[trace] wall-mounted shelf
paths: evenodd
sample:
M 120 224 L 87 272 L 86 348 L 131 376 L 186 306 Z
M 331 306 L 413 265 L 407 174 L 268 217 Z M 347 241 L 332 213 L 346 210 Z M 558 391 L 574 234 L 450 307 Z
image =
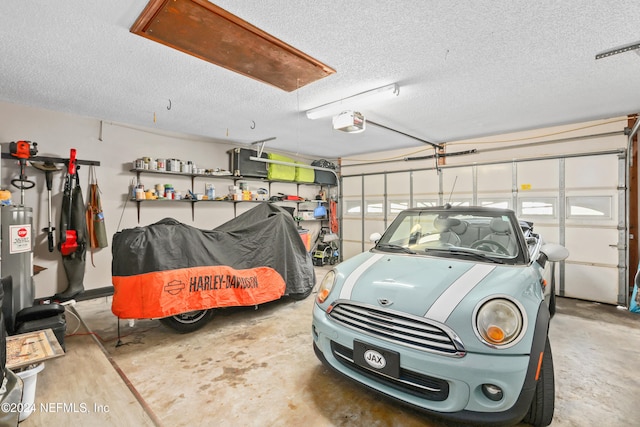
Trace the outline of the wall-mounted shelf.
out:
M 130 172 L 135 173 L 138 182 L 140 182 L 140 174 L 150 174 L 167 177 L 186 177 L 191 179 L 191 191 L 193 192 L 196 178 L 229 180 L 234 182 L 241 181 L 263 182 L 269 186 L 269 194 L 271 195 L 270 183 L 280 183 L 310 186 L 330 187 L 329 185 L 313 183 L 275 180 L 270 180 L 263 178 L 236 176 L 228 174 L 197 174 L 172 171 L 163 171 L 143 169 L 131 169 Z M 130 199 L 137 203 L 137 216 L 138 224 L 140 221 L 140 213 L 141 203 L 153 204 L 154 203 L 190 203 L 192 212 L 192 220 L 195 220 L 195 203 L 230 203 L 235 205 L 238 203 L 262 203 L 266 200 L 206 200 L 183 199 L 178 200 L 168 199 L 144 199 L 140 200 L 134 199 Z M 314 200 L 305 200 L 301 201 L 291 200 L 283 200 L 282 203 L 318 203 Z

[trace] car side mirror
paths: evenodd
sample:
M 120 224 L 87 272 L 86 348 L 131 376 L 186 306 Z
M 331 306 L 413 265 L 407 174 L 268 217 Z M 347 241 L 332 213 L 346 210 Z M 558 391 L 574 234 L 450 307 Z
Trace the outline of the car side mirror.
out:
M 382 237 L 380 233 L 376 232 L 370 235 L 369 240 L 373 243 L 377 243 L 380 239 Z
M 569 252 L 564 246 L 557 244 L 551 243 L 547 243 L 542 246 L 540 250 L 546 257 L 549 261 L 554 262 L 565 260 L 569 256 Z

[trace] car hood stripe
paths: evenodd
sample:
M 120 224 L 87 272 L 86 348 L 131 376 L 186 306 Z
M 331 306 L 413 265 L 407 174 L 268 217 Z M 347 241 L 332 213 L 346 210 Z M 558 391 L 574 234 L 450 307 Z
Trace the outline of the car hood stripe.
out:
M 435 301 L 423 317 L 444 323 L 460 302 L 465 298 L 467 294 L 495 269 L 495 266 L 484 264 L 476 264 L 463 274 L 444 291 Z
M 361 276 L 368 268 L 374 264 L 379 260 L 385 256 L 384 254 L 374 254 L 368 259 L 351 272 L 348 277 L 347 277 L 341 290 L 339 298 L 342 299 L 350 299 L 351 295 L 356 283 Z

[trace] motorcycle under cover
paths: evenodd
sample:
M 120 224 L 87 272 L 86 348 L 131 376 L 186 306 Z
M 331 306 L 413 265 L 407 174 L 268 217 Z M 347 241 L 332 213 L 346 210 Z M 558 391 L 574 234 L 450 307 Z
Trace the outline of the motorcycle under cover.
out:
M 112 245 L 112 280 L 114 287 L 112 312 L 120 318 L 136 319 L 165 317 L 200 309 L 235 306 L 251 306 L 278 299 L 284 294 L 308 293 L 315 283 L 315 275 L 312 262 L 300 237 L 292 216 L 278 205 L 263 203 L 212 230 L 201 230 L 168 218 L 147 226 L 123 230 L 114 235 Z

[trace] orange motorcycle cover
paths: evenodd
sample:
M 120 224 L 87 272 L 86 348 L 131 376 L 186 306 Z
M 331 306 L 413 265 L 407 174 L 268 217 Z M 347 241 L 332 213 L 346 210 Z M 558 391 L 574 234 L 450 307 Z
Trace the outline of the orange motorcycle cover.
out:
M 237 270 L 228 266 L 203 266 L 153 272 L 129 276 L 112 276 L 114 291 L 111 311 L 119 318 L 130 319 L 162 318 L 195 310 L 235 306 L 251 306 L 279 299 L 284 294 L 286 285 L 281 275 L 275 270 L 269 267 L 258 267 L 249 269 Z

